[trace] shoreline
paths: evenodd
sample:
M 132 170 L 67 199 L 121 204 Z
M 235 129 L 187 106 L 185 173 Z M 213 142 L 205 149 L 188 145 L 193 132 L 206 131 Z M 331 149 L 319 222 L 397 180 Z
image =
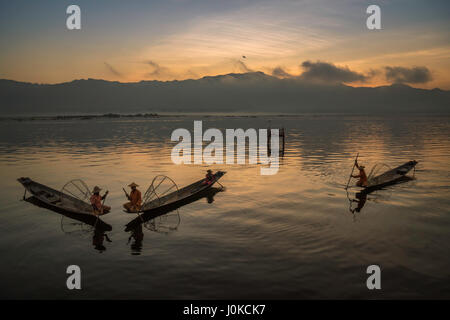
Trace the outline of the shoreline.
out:
M 309 113 L 293 114 L 247 113 L 237 114 L 239 113 L 197 113 L 182 113 L 178 114 L 172 113 L 146 113 L 124 114 L 117 113 L 95 114 L 80 114 L 58 115 L 36 115 L 30 116 L 24 115 L 4 116 L 0 116 L 0 121 L 56 121 L 79 120 L 110 119 L 134 119 L 138 118 L 142 119 L 161 118 L 181 118 L 196 117 L 211 118 L 215 117 L 232 118 L 255 118 L 264 117 L 279 118 L 294 117 L 298 118 L 311 117 L 316 118 L 333 116 L 334 117 L 403 117 L 403 114 L 362 114 L 348 113 Z M 437 117 L 441 116 L 449 118 L 450 114 L 442 113 L 431 113 L 421 114 L 410 113 L 409 116 L 422 117 Z
M 155 113 L 148 113 L 126 114 L 108 113 L 106 114 L 91 114 L 69 115 L 46 115 L 24 116 L 0 116 L 0 121 L 24 121 L 47 120 L 81 120 L 104 119 L 131 118 L 156 118 L 161 116 Z

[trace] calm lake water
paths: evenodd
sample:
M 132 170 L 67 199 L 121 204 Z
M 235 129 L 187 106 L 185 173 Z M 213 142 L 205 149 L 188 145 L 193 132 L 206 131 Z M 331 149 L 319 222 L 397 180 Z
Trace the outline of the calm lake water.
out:
M 431 116 L 382 117 L 314 115 L 276 117 L 262 116 L 163 117 L 152 119 L 121 119 L 1 121 L 0 132 L 1 209 L 0 220 L 0 298 L 120 299 L 273 298 L 277 299 L 352 298 L 388 299 L 395 298 L 450 298 L 450 139 L 450 118 Z M 220 182 L 226 189 L 215 194 L 213 199 L 203 198 L 142 226 L 143 240 L 136 242 L 141 230 L 125 231 L 125 225 L 136 217 L 121 211 L 125 199 L 122 189 L 135 180 L 144 193 L 155 175 L 168 175 L 181 187 L 202 178 L 208 166 L 204 165 L 173 165 L 169 154 L 175 143 L 170 141 L 172 130 L 187 127 L 192 133 L 194 120 L 203 120 L 203 128 L 267 128 L 269 118 L 273 127 L 285 127 L 287 131 L 286 150 L 277 175 L 260 176 L 260 165 L 213 165 L 209 168 L 228 171 Z M 100 218 L 113 229 L 105 232 L 112 242 L 104 241 L 105 250 L 101 251 L 93 245 L 94 229 L 90 226 L 21 200 L 24 189 L 15 179 L 24 176 L 59 190 L 69 180 L 81 178 L 91 187 L 98 185 L 111 191 L 105 203 L 113 207 L 112 212 Z M 350 213 L 350 199 L 355 199 L 356 188 L 350 189 L 348 196 L 344 189 L 357 151 L 361 162 L 369 168 L 378 163 L 394 167 L 414 159 L 418 161 L 414 180 L 371 193 L 361 211 Z M 66 290 L 66 268 L 74 263 L 82 269 L 82 290 Z M 366 288 L 366 268 L 373 263 L 381 267 L 381 290 L 371 291 Z

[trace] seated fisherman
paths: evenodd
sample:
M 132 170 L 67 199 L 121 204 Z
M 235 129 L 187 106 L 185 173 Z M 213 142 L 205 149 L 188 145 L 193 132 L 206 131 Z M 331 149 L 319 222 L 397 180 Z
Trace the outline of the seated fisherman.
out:
M 109 192 L 110 191 L 106 191 L 104 195 L 100 197 L 100 193 L 101 189 L 97 186 L 95 186 L 92 192 L 93 193 L 90 199 L 91 204 L 94 210 L 94 214 L 102 214 L 107 213 L 112 209 L 108 206 L 103 205 L 102 201 L 105 199 Z
M 207 172 L 205 179 L 202 184 L 205 185 L 209 185 L 213 183 L 215 179 L 215 177 L 212 172 L 212 171 L 208 169 Z
M 141 192 L 137 189 L 138 185 L 134 182 L 129 185 L 128 185 L 131 189 L 131 193 L 128 195 L 127 193 L 126 195 L 129 201 L 123 205 L 126 210 L 130 212 L 137 212 L 140 210 L 141 206 L 142 199 L 141 196 Z

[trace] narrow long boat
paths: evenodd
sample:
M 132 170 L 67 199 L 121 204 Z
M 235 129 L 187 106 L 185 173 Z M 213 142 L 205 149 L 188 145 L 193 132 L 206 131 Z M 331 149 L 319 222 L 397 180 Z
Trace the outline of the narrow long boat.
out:
M 63 210 L 69 213 L 89 215 L 94 215 L 94 211 L 92 205 L 73 196 L 54 189 L 39 183 L 38 183 L 27 177 L 18 178 L 18 182 L 22 184 L 26 190 L 32 194 L 35 197 L 50 207 L 54 208 L 56 210 Z M 82 191 L 86 193 L 90 191 L 86 188 L 87 189 Z M 109 212 L 105 212 L 99 215 L 107 214 Z
M 169 206 L 176 205 L 177 203 L 189 200 L 191 198 L 195 198 L 197 194 L 198 194 L 212 187 L 226 172 L 222 171 L 217 171 L 214 175 L 213 173 L 214 179 L 209 183 L 205 185 L 205 179 L 201 179 L 189 185 L 178 190 L 168 194 L 161 197 L 157 197 L 148 203 L 144 203 L 141 208 L 140 212 L 147 212 L 152 211 L 158 209 L 163 209 Z
M 167 214 L 176 210 L 186 205 L 190 204 L 203 198 L 207 198 L 209 203 L 214 202 L 214 196 L 218 193 L 223 191 L 223 188 L 211 187 L 199 192 L 197 192 L 192 196 L 171 204 L 165 206 L 161 208 L 157 208 L 143 213 L 129 222 L 127 223 L 125 231 L 128 232 L 134 228 L 138 225 Z
M 99 230 L 108 231 L 112 231 L 112 226 L 106 223 L 98 217 L 91 214 L 90 215 L 77 213 L 69 212 L 63 209 L 58 208 L 54 206 L 51 206 L 34 196 L 31 196 L 23 200 L 34 205 L 41 208 L 47 209 L 54 212 L 62 215 L 69 218 L 86 224 L 94 227 Z
M 363 192 L 368 193 L 386 186 L 394 184 L 405 179 L 405 175 L 410 171 L 416 166 L 418 162 L 414 160 L 407 162 L 404 164 L 393 169 L 389 170 L 385 172 L 380 175 L 373 177 L 369 177 L 367 186 L 365 186 Z

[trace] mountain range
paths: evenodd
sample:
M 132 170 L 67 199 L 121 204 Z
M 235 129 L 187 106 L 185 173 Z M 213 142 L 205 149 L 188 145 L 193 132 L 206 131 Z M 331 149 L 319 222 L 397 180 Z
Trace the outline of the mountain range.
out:
M 417 89 L 404 84 L 393 84 L 389 86 L 371 87 L 354 87 L 342 84 L 327 84 L 310 82 L 297 78 L 279 78 L 260 72 L 248 72 L 204 77 L 196 80 L 152 81 L 144 81 L 129 83 L 93 79 L 79 80 L 57 84 L 38 84 L 6 80 L 0 80 L 0 115 L 25 115 L 90 113 L 177 112 L 183 113 L 196 112 L 261 112 L 284 113 L 353 113 L 358 114 L 449 113 L 450 101 L 450 91 L 438 89 Z

